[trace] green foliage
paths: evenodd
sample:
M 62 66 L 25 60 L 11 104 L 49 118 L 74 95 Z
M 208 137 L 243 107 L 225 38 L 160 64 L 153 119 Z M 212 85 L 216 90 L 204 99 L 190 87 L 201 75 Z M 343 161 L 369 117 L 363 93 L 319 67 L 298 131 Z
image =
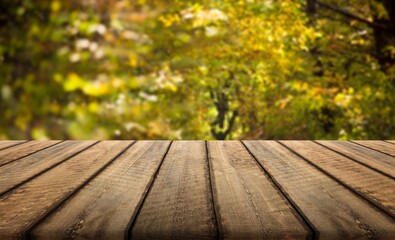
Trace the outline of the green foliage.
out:
M 61 1 L 3 0 L 6 11 L 0 14 L 0 139 L 46 138 L 65 139 L 200 139 L 223 138 L 304 139 L 395 138 L 395 88 L 394 65 L 383 67 L 375 55 L 375 34 L 372 28 L 355 20 L 337 16 L 327 10 L 321 9 L 319 14 L 311 16 L 305 14 L 305 1 L 239 0 L 206 1 L 166 1 L 162 0 L 142 1 L 113 0 L 101 1 Z M 377 1 L 367 6 L 351 0 L 346 7 L 366 19 L 389 18 L 384 5 Z M 385 48 L 391 52 L 395 46 L 390 44 Z

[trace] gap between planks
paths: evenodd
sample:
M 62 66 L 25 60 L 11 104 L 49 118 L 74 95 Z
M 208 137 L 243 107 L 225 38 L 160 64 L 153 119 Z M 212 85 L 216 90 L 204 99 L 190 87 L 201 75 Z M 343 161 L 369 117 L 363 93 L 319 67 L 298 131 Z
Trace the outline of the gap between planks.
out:
M 127 142 L 117 145 L 118 141 L 112 141 L 111 143 L 98 145 L 86 151 L 54 169 L 38 177 L 1 197 L 0 202 L 0 213 L 3 217 L 0 220 L 0 232 L 5 237 L 29 237 L 25 235 L 28 233 L 30 228 L 39 223 L 59 207 L 64 201 L 78 190 L 80 186 L 86 184 L 104 169 L 106 164 L 110 164 L 124 149 L 134 143 Z
M 308 230 L 309 234 L 307 237 L 309 239 L 314 239 L 318 238 L 319 234 L 319 232 L 315 226 L 314 225 L 303 212 L 301 208 L 295 203 L 289 195 L 284 189 L 282 185 L 277 181 L 271 173 L 269 173 L 252 152 L 246 145 L 243 140 L 241 142 L 242 144 L 258 165 L 263 173 L 266 174 L 276 187 L 282 194 L 285 199 L 289 202 L 290 206 L 297 212 L 299 216 L 298 217 L 303 221 L 304 225 Z
M 33 156 L 38 157 L 34 155 L 27 156 L 19 161 L 14 161 L 4 166 L 0 167 L 0 180 L 4 180 L 5 184 L 1 185 L 0 190 L 0 197 L 16 189 L 20 186 L 26 183 L 47 172 L 70 159 L 82 152 L 95 145 L 101 141 L 94 141 L 90 144 L 87 140 L 87 146 L 84 146 L 76 151 L 67 156 L 60 158 L 58 162 L 56 161 L 47 167 L 43 166 L 42 169 L 36 168 L 36 173 L 30 169 L 25 169 L 28 167 L 32 168 L 33 164 L 31 160 L 36 161 L 36 159 L 32 158 Z M 43 154 L 47 157 L 40 156 L 39 163 L 47 164 L 46 158 L 51 158 L 51 160 L 55 160 L 59 155 L 55 157 L 49 155 Z M 61 143 L 53 145 L 46 149 L 42 151 L 40 151 L 39 155 L 52 148 L 58 147 L 67 141 Z M 22 171 L 22 173 L 19 172 Z
M 15 146 L 22 144 L 27 142 L 29 140 L 10 140 L 6 141 L 2 140 L 0 142 L 0 150 L 2 150 Z
M 364 199 L 371 204 L 376 207 L 389 216 L 393 219 L 395 219 L 395 214 L 391 210 L 390 206 L 387 206 L 381 203 L 381 201 L 376 199 L 373 197 L 366 194 L 361 190 L 356 189 L 356 187 L 351 185 L 343 180 L 340 179 L 330 172 L 310 159 L 304 154 L 298 152 L 287 144 L 284 143 L 287 141 L 276 141 L 279 143 L 290 151 L 292 152 L 298 156 L 302 159 L 310 164 L 319 170 L 326 175 L 330 177 L 337 182 L 347 188 L 351 191 L 358 195 L 363 199 Z M 385 178 L 387 178 L 387 176 L 379 174 Z M 360 165 L 363 169 L 366 166 Z M 353 162 L 357 165 L 359 163 Z M 369 172 L 370 171 L 372 170 L 368 168 Z M 344 158 L 344 156 L 340 155 L 340 156 Z M 317 146 L 322 146 L 317 144 Z M 374 172 L 372 173 L 376 173 L 378 172 Z M 333 153 L 337 154 L 336 152 Z
M 0 167 L 9 164 L 13 162 L 29 156 L 53 146 L 57 145 L 64 141 L 65 140 L 50 140 L 46 141 L 42 140 L 35 140 L 33 141 L 29 141 L 21 143 L 23 144 L 18 144 L 10 147 L 3 150 L 0 150 Z M 23 150 L 27 151 L 27 153 L 23 153 Z M 31 148 L 30 150 L 28 149 Z
M 245 142 L 259 158 L 259 162 L 266 167 L 268 172 L 271 172 L 280 184 L 283 184 L 285 190 L 319 231 L 315 237 L 335 239 L 352 239 L 364 237 L 370 238 L 374 237 L 387 238 L 394 235 L 393 227 L 394 225 L 394 220 L 348 189 L 338 183 L 309 163 L 277 142 L 271 141 L 247 141 Z
M 23 234 L 24 234 L 24 238 L 30 239 L 34 239 L 32 232 L 37 226 L 52 214 L 68 200 L 74 195 L 78 192 L 91 181 L 102 172 L 110 165 L 120 156 L 126 152 L 129 149 L 137 142 L 133 141 L 130 143 L 106 163 L 97 170 L 91 175 L 83 182 L 73 190 L 67 194 L 66 195 L 63 199 L 50 208 L 47 212 L 35 221 L 27 228 Z
M 267 174 L 275 187 L 282 193 L 284 198 L 288 201 L 291 207 L 297 212 L 299 217 L 303 220 L 305 224 L 309 229 L 312 237 L 318 236 L 318 232 L 314 226 L 287 194 L 285 190 L 282 187 L 260 163 L 252 152 L 248 148 L 242 140 L 240 144 L 242 144 L 260 168 L 263 174 Z M 135 143 L 134 141 L 108 163 L 91 176 L 88 180 L 81 185 L 70 194 L 39 220 L 35 222 L 27 232 L 27 236 L 29 237 L 30 232 L 50 215 L 58 209 L 61 205 L 78 192 L 92 180 L 96 177 L 129 148 Z M 209 172 L 209 189 L 215 218 L 216 232 L 216 238 L 223 236 L 221 226 L 218 222 L 218 215 L 217 204 L 215 204 L 215 189 L 212 178 L 213 170 L 211 164 L 208 142 L 206 140 L 205 142 L 207 167 Z M 136 214 L 132 216 L 130 226 L 125 230 L 130 233 L 142 207 L 154 183 L 158 173 L 170 149 L 172 143 L 171 141 L 154 175 L 152 182 L 150 182 L 148 190 L 142 199 L 138 206 Z M 337 178 L 332 176 L 321 169 L 314 164 L 312 164 L 302 156 L 285 146 L 280 141 L 279 143 L 319 170 L 336 181 L 343 185 Z M 360 194 L 351 188 L 345 186 L 353 192 L 360 196 Z M 55 165 L 49 169 L 45 170 L 45 172 L 55 167 Z M 126 236 L 126 237 L 130 237 L 127 233 Z M 352 160 L 352 158 L 344 156 Z M 47 148 L 52 146 L 48 146 Z M 330 150 L 334 150 L 329 148 Z
M 171 147 L 174 141 L 170 141 L 170 143 L 167 148 L 157 168 L 154 173 L 152 180 L 149 182 L 147 191 L 144 193 L 142 197 L 137 206 L 137 211 L 134 211 L 134 213 L 132 216 L 126 229 L 125 235 L 125 239 L 131 239 L 131 236 L 132 230 L 141 211 L 141 209 L 148 195 L 151 191 L 151 190 L 159 172 L 162 165 L 165 159 L 168 154 Z
M 352 142 L 366 148 L 385 154 L 392 157 L 395 157 L 395 147 L 393 142 L 391 141 L 393 140 L 387 141 L 380 141 L 365 140 L 357 141 L 359 140 L 354 140 L 350 142 Z M 391 148 L 390 150 L 387 148 Z M 391 149 L 393 148 L 394 150 Z
M 345 157 L 358 164 L 360 164 L 376 172 L 394 180 L 395 180 L 395 174 L 391 174 L 395 171 L 393 167 L 395 167 L 395 166 L 385 165 L 384 164 L 381 166 L 374 162 L 370 161 L 365 162 L 363 161 L 367 159 L 357 159 L 354 155 L 354 157 L 349 154 L 340 151 L 344 150 L 342 151 L 349 150 L 343 146 L 345 145 L 343 145 L 341 150 L 336 150 L 332 145 L 332 147 L 325 144 L 326 141 L 312 141 L 319 145 L 325 148 Z M 366 149 L 377 153 L 382 154 L 387 157 L 394 158 L 390 160 L 395 160 L 395 158 L 379 151 L 374 150 L 369 148 L 364 148 Z M 354 146 L 358 146 L 362 148 L 363 146 L 354 143 L 354 142 L 347 141 L 346 143 L 356 144 Z M 333 144 L 331 140 L 328 144 Z M 382 159 L 377 159 L 378 162 Z M 370 155 L 367 156 L 371 157 Z

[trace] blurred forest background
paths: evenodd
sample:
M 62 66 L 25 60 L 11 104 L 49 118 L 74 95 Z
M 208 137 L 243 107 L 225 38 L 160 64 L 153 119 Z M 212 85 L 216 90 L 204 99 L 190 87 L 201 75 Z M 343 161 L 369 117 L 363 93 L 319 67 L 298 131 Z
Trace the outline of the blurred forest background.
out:
M 395 139 L 395 5 L 393 0 L 201 0 L 194 1 L 170 0 L 1 0 L 0 9 L 0 139 L 285 139 Z

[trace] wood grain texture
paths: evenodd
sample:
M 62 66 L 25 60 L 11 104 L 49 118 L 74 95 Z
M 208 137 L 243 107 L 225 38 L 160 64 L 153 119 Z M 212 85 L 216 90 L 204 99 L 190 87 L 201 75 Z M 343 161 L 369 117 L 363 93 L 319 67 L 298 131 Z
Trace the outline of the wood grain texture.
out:
M 41 239 L 70 239 L 74 238 L 97 239 L 124 239 L 127 232 L 132 217 L 137 211 L 138 207 L 149 187 L 165 153 L 171 141 L 139 141 L 118 158 L 107 168 L 54 213 L 38 226 L 33 232 L 34 237 Z
M 349 190 L 327 176 L 317 169 L 300 158 L 278 143 L 273 141 L 243 141 L 251 152 L 287 194 L 294 203 L 307 218 L 317 232 L 316 237 L 323 239 L 392 239 L 395 235 L 395 221 L 391 218 L 374 207 Z
M 30 141 L 10 148 L 6 148 L 6 149 L 0 151 L 0 166 L 16 160 L 34 153 L 38 151 L 61 142 L 62 141 L 54 140 L 44 141 L 38 140 L 34 140 L 36 141 Z
M 0 143 L 0 150 L 7 148 L 27 142 L 26 140 L 1 140 Z
M 23 158 L 18 161 L 14 161 L 1 167 L 0 168 L 0 195 L 1 195 L 13 188 L 19 184 L 24 182 L 51 167 L 67 159 L 82 150 L 88 147 L 97 142 L 98 141 L 65 141 L 41 151 Z
M 209 173 L 204 141 L 176 141 L 172 145 L 159 171 L 156 179 L 145 200 L 134 224 L 132 230 L 132 239 L 210 239 L 215 238 L 215 223 L 209 181 Z
M 97 144 L 80 154 L 72 158 L 48 172 L 19 187 L 0 198 L 0 234 L 1 238 L 13 237 L 21 237 L 26 230 L 55 208 L 66 199 L 86 181 L 115 157 L 131 143 L 128 141 L 106 141 Z
M 395 146 L 395 142 L 385 141 L 367 141 L 367 146 L 352 142 L 332 141 L 177 141 L 68 141 L 28 141 L 13 145 L 7 141 L 0 143 L 0 179 L 0 239 L 126 239 L 130 238 L 143 239 L 292 239 L 312 238 L 329 239 L 395 239 L 395 185 L 394 174 L 395 158 L 389 154 Z
M 309 233 L 307 228 L 296 212 L 281 193 L 263 172 L 249 153 L 239 141 L 209 141 L 208 147 L 210 155 L 210 163 L 212 167 L 214 195 L 217 208 L 218 220 L 223 237 L 227 239 L 305 239 Z
M 354 142 L 361 145 L 387 154 L 395 157 L 395 145 L 392 144 L 384 141 L 362 140 L 364 141 L 352 141 Z
M 318 143 L 323 145 L 360 163 L 364 164 L 385 174 L 386 174 L 394 179 L 395 177 L 395 158 L 368 148 L 366 148 L 354 143 L 346 141 L 317 141 Z
M 357 192 L 380 208 L 389 213 L 390 215 L 395 216 L 395 181 L 360 164 L 349 159 L 311 141 L 280 141 L 285 145 L 297 153 L 301 155 L 309 162 L 317 166 L 327 173 L 340 181 L 350 188 Z

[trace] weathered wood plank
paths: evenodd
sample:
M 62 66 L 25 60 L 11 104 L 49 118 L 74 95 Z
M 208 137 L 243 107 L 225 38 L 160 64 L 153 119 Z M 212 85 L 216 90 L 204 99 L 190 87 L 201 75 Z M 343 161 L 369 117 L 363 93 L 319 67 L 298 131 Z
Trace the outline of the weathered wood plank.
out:
M 351 141 L 353 142 L 369 148 L 382 152 L 395 157 L 395 145 L 392 144 L 384 141 L 363 140 L 362 140 L 360 141 Z
M 97 142 L 98 141 L 66 141 L 59 144 L 50 147 L 46 149 L 36 153 L 23 158 L 18 161 L 14 161 L 1 167 L 0 168 L 0 195 L 1 195 L 17 186 L 22 183 L 34 177 L 44 171 L 78 153 L 88 147 Z
M 368 148 L 366 148 L 348 141 L 317 141 L 318 143 L 323 145 L 337 152 L 354 160 L 363 164 L 379 171 L 394 179 L 395 179 L 395 158 Z
M 61 142 L 62 141 L 54 140 L 43 141 L 39 140 L 33 140 L 35 141 L 30 141 L 26 143 L 2 150 L 0 152 L 0 166 L 4 165 L 8 163 L 29 155 L 46 148 Z
M 209 173 L 204 141 L 176 141 L 172 145 L 159 171 L 156 179 L 144 202 L 135 222 L 132 227 L 132 239 L 150 239 L 154 238 L 166 239 L 170 238 L 175 239 L 206 239 L 215 238 L 216 229 L 209 182 Z
M 307 161 L 313 164 L 327 174 L 331 176 L 350 188 L 352 189 L 362 197 L 370 201 L 378 207 L 392 216 L 395 217 L 395 181 L 358 163 L 353 161 L 311 141 L 280 141 L 295 152 L 302 156 Z
M 209 157 L 212 168 L 214 196 L 217 208 L 218 220 L 224 238 L 228 239 L 282 239 L 286 238 L 295 239 L 305 239 L 309 233 L 309 228 L 304 223 L 292 206 L 270 180 L 268 176 L 262 171 L 253 158 L 245 148 L 239 141 L 210 141 L 208 147 L 210 153 Z
M 0 150 L 7 148 L 27 142 L 26 140 L 1 140 L 0 143 Z
M 283 190 L 306 217 L 318 234 L 314 237 L 320 237 L 320 239 L 373 239 L 377 238 L 384 239 L 391 239 L 395 234 L 395 220 L 383 213 L 361 198 L 329 177 L 276 142 L 272 141 L 243 141 L 248 148 L 266 170 L 281 187 Z
M 79 154 L 53 169 L 21 186 L 5 195 L 0 198 L 0 234 L 1 238 L 14 237 L 19 237 L 27 230 L 34 226 L 39 220 L 47 215 L 62 203 L 93 176 L 94 176 L 116 157 L 121 152 L 131 143 L 127 141 L 107 141 L 99 143 Z
M 170 141 L 138 141 L 133 147 L 129 149 L 100 174 L 43 222 L 33 231 L 32 235 L 37 238 L 62 239 L 80 238 L 91 239 L 124 239 L 128 229 L 131 219 L 135 215 L 144 196 L 153 180 L 154 175 L 158 168 L 168 148 Z

